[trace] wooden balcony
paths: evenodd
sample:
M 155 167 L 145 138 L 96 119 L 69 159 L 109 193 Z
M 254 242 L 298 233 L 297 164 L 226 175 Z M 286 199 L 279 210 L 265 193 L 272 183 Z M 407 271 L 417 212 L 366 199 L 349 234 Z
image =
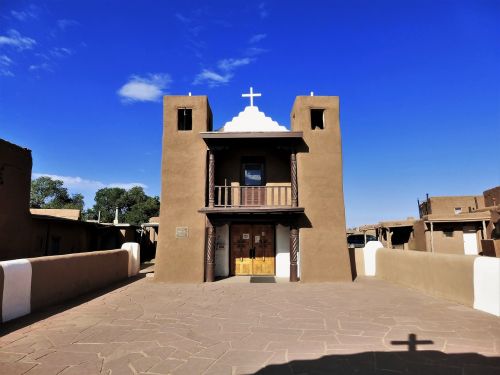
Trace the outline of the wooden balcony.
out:
M 215 186 L 214 199 L 214 207 L 220 208 L 249 207 L 293 207 L 292 200 L 292 189 L 290 184 L 288 185 L 254 186 Z
M 264 186 L 241 186 L 239 183 L 235 182 L 230 185 L 215 185 L 215 156 L 213 150 L 208 149 L 208 206 L 200 209 L 199 212 L 210 214 L 235 214 L 264 213 L 287 214 L 304 213 L 304 207 L 298 207 L 297 164 L 295 151 L 290 153 L 290 168 L 291 181 L 287 183 L 275 184 L 277 183 L 269 183 Z

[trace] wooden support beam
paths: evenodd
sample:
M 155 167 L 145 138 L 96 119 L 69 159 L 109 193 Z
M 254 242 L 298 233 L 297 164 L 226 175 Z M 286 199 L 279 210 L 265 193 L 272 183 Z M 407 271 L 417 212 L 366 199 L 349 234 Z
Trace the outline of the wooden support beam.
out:
M 214 197 L 215 183 L 214 179 L 215 175 L 215 159 L 214 154 L 212 150 L 209 150 L 208 176 L 209 180 L 209 207 L 212 208 L 214 207 Z M 221 203 L 220 201 L 219 204 Z
M 431 252 L 434 252 L 434 246 L 433 229 L 433 223 L 431 220 L 430 225 L 430 240 L 431 248 Z
M 215 279 L 215 241 L 216 243 L 215 229 L 214 225 L 208 220 L 208 233 L 207 240 L 206 263 L 206 282 L 213 282 Z
M 297 207 L 298 205 L 298 193 L 297 172 L 297 163 L 296 154 L 294 150 L 293 150 L 291 154 L 290 161 L 291 159 L 291 201 L 292 207 Z
M 296 226 L 292 226 L 290 230 L 290 282 L 298 282 L 298 266 L 297 262 L 299 242 L 299 230 Z

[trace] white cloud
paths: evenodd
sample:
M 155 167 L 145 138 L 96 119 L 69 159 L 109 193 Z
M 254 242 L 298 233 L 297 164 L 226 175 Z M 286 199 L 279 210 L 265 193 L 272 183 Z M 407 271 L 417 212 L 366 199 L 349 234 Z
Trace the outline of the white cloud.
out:
M 122 183 L 118 182 L 106 184 L 100 181 L 94 180 L 85 179 L 78 176 L 65 176 L 52 174 L 40 173 L 33 173 L 33 178 L 46 177 L 50 177 L 50 178 L 63 181 L 65 187 L 71 188 L 100 189 L 108 187 L 118 187 L 126 189 L 129 189 L 135 186 L 139 186 L 146 189 L 148 185 L 138 182 Z
M 42 70 L 50 72 L 53 72 L 52 66 L 51 64 L 47 62 L 42 62 L 44 63 L 30 65 L 28 69 L 33 72 Z
M 34 39 L 27 37 L 22 36 L 19 32 L 13 29 L 7 30 L 7 35 L 0 35 L 0 45 L 12 46 L 16 48 L 21 51 L 28 49 L 32 49 L 36 42 Z
M 60 29 L 64 31 L 65 30 L 69 27 L 75 26 L 79 25 L 79 22 L 75 20 L 71 19 L 60 19 L 56 21 L 59 28 Z
M 8 66 L 12 64 L 12 61 L 8 56 L 4 55 L 0 55 L 0 65 Z
M 269 16 L 269 12 L 267 10 L 266 3 L 263 2 L 258 5 L 259 17 L 260 15 L 261 19 L 267 18 Z
M 170 75 L 163 73 L 158 73 L 156 74 L 149 74 L 144 77 L 133 75 L 126 84 L 125 84 L 117 91 L 118 95 L 122 97 L 122 101 L 127 102 L 136 102 L 157 101 L 165 94 L 164 90 L 167 89 L 172 81 Z
M 10 13 L 12 17 L 20 21 L 24 21 L 28 19 L 34 19 L 38 18 L 38 9 L 35 5 L 31 4 L 28 8 L 22 11 L 17 11 L 13 10 L 12 9 Z
M 191 21 L 191 19 L 185 16 L 180 13 L 176 13 L 175 16 L 180 22 L 185 23 L 190 23 Z
M 205 69 L 196 76 L 193 82 L 194 85 L 197 85 L 206 83 L 210 87 L 216 87 L 221 85 L 226 84 L 230 81 L 233 76 L 233 73 L 226 73 L 223 75 L 210 70 Z
M 13 63 L 13 62 L 8 56 L 4 55 L 0 55 L 0 76 L 10 76 L 10 77 L 14 76 L 14 74 L 9 68 Z
M 261 48 L 257 47 L 250 47 L 245 50 L 245 54 L 249 56 L 255 56 L 268 52 L 268 50 L 266 49 Z
M 73 54 L 73 51 L 67 48 L 61 47 L 56 47 L 54 48 L 53 48 L 49 51 L 50 55 L 54 57 L 61 58 L 69 56 Z
M 257 35 L 253 35 L 249 40 L 249 43 L 252 44 L 257 43 L 262 40 L 266 38 L 267 36 L 267 34 L 255 34 Z
M 14 74 L 11 70 L 4 68 L 0 67 L 0 76 L 11 77 L 15 76 L 14 75 Z
M 253 60 L 250 58 L 246 58 L 236 59 L 230 58 L 228 59 L 224 59 L 219 61 L 217 65 L 218 65 L 218 68 L 226 72 L 231 71 L 240 66 L 242 66 L 250 64 Z
M 229 83 L 234 76 L 233 72 L 236 68 L 247 65 L 251 63 L 256 59 L 252 58 L 246 57 L 244 58 L 231 58 L 219 60 L 217 63 L 217 67 L 220 72 L 213 70 L 207 69 L 203 69 L 200 73 L 195 76 L 193 83 L 195 85 L 206 84 L 210 87 L 215 87 L 223 85 Z
M 134 187 L 138 186 L 144 188 L 142 189 L 146 189 L 148 187 L 145 184 L 136 182 L 131 182 L 133 183 L 111 183 L 106 186 L 106 187 L 113 188 L 120 188 L 128 190 Z

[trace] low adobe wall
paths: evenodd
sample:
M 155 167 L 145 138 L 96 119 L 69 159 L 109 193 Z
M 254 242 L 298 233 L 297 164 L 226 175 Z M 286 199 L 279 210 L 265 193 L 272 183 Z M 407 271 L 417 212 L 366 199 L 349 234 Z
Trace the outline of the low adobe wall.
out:
M 135 243 L 124 243 L 122 249 L 23 259 L 18 259 L 0 262 L 0 314 L 3 322 L 25 315 L 48 306 L 63 302 L 75 297 L 107 286 L 135 275 L 139 272 L 139 245 Z
M 373 276 L 412 288 L 418 289 L 430 295 L 451 300 L 495 315 L 500 316 L 500 259 L 498 258 L 464 255 L 444 254 L 382 248 L 382 244 L 378 241 L 368 242 L 364 249 L 356 249 L 356 266 L 358 275 Z

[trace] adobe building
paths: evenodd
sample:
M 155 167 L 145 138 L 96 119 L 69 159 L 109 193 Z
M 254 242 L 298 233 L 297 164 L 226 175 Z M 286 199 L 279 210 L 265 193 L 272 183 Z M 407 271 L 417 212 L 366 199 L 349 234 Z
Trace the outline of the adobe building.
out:
M 413 218 L 409 218 L 405 220 L 393 221 L 385 221 L 381 222 L 375 226 L 376 237 L 385 247 L 390 248 L 406 250 L 417 250 L 415 235 L 414 234 L 414 226 L 417 220 Z
M 485 240 L 490 239 L 495 230 L 494 219 L 494 212 L 497 206 L 488 207 L 494 200 L 495 189 L 486 190 L 485 195 L 469 196 L 445 196 L 431 197 L 427 196 L 425 201 L 418 203 L 420 220 L 409 218 L 405 220 L 380 222 L 376 226 L 378 240 L 383 243 L 384 247 L 407 250 L 414 250 L 441 253 L 472 255 L 491 255 L 495 256 L 494 243 L 485 244 Z
M 491 219 L 486 229 L 486 238 L 481 241 L 481 244 L 484 255 L 500 257 L 500 185 L 483 192 L 485 206 L 484 211 L 490 212 Z
M 481 240 L 487 238 L 486 229 L 491 219 L 490 213 L 484 210 L 485 206 L 484 198 L 481 194 L 476 196 L 445 196 L 431 197 L 427 196 L 426 200 L 419 204 L 420 220 L 414 226 L 417 249 L 425 251 L 457 254 L 476 255 L 481 253 Z
M 120 248 L 121 244 L 130 241 L 137 242 L 138 234 L 137 229 L 126 224 L 110 225 L 80 221 L 80 210 L 52 209 L 29 209 L 31 182 L 32 160 L 31 151 L 0 139 L 0 244 L 0 261 L 14 259 L 73 253 L 79 252 Z
M 156 255 L 155 281 L 197 283 L 235 275 L 270 275 L 308 282 L 352 280 L 346 240 L 342 171 L 342 159 L 339 120 L 339 98 L 332 96 L 300 96 L 296 98 L 291 114 L 291 130 L 278 124 L 253 105 L 253 98 L 261 95 L 250 91 L 250 106 L 217 131 L 213 130 L 212 115 L 207 96 L 164 96 L 164 109 L 162 171 L 162 198 L 160 210 L 160 229 Z
M 31 216 L 29 208 L 31 179 L 31 174 L 32 162 L 31 151 L 0 139 L 0 242 L 1 246 L 0 251 L 0 260 L 13 259 L 18 257 L 17 254 L 25 254 L 27 249 L 31 248 L 31 237 L 27 236 L 25 230 L 31 227 Z

